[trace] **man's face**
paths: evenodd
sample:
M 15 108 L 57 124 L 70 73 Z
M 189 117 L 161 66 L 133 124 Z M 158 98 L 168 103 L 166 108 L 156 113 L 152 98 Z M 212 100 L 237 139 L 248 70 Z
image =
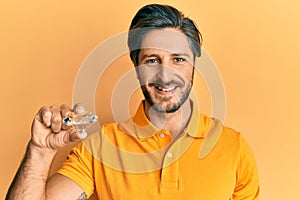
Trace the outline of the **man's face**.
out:
M 174 112 L 185 102 L 189 95 L 193 82 L 193 77 L 194 69 L 193 62 L 194 58 L 186 36 L 178 30 L 171 28 L 167 28 L 163 29 L 158 29 L 148 32 L 144 37 L 141 44 L 141 49 L 138 56 L 138 66 L 136 69 L 140 84 L 146 100 L 156 111 L 169 113 Z

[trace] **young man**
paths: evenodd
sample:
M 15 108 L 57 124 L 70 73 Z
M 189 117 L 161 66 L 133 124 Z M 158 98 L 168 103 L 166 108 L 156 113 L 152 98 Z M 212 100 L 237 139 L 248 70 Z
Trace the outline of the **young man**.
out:
M 70 154 L 67 160 L 56 174 L 47 180 L 48 171 L 52 160 L 58 148 L 70 142 L 80 140 L 75 129 L 63 125 L 62 119 L 73 110 L 64 105 L 60 106 L 42 107 L 35 118 L 32 127 L 32 137 L 27 149 L 25 157 L 7 195 L 7 199 L 85 199 L 97 191 L 99 199 L 146 199 L 225 200 L 234 199 L 253 200 L 259 197 L 259 187 L 257 171 L 252 152 L 247 144 L 239 133 L 222 125 L 218 120 L 206 117 L 198 112 L 197 107 L 189 98 L 193 82 L 195 58 L 201 54 L 200 48 L 202 41 L 201 35 L 192 20 L 183 16 L 179 11 L 172 7 L 162 5 L 152 4 L 141 8 L 132 21 L 128 37 L 128 44 L 130 51 L 130 56 L 135 66 L 137 75 L 145 98 L 132 118 L 122 123 L 112 123 L 103 125 L 100 133 L 95 133 L 77 145 Z M 73 111 L 80 112 L 81 107 L 77 105 Z

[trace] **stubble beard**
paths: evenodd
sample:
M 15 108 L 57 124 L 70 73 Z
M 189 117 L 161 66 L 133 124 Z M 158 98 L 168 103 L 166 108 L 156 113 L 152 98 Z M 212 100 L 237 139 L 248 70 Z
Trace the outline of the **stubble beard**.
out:
M 172 113 L 176 111 L 185 103 L 189 96 L 193 83 L 193 79 L 188 85 L 184 92 L 183 93 L 179 99 L 177 96 L 169 96 L 165 97 L 154 94 L 149 91 L 145 85 L 142 85 L 141 88 L 144 95 L 145 99 L 155 111 L 162 113 Z

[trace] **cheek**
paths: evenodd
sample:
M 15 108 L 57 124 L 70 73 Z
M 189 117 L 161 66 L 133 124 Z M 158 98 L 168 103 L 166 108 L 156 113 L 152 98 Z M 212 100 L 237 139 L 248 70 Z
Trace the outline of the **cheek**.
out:
M 137 71 L 137 77 L 139 81 L 140 85 L 146 85 L 149 80 L 149 77 L 150 75 L 144 71 Z
M 184 76 L 186 80 L 191 81 L 193 80 L 194 71 L 194 67 L 189 67 L 189 68 L 182 70 L 181 75 L 182 73 L 183 78 Z
M 136 70 L 137 76 L 140 81 L 140 82 L 145 83 L 146 83 L 150 80 L 157 75 L 158 72 L 159 71 L 154 68 L 152 68 L 144 67 L 143 66 L 141 67 Z

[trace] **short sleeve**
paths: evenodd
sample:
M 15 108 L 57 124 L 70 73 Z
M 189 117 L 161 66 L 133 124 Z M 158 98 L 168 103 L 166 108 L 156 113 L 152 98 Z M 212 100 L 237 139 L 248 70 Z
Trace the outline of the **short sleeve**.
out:
M 92 195 L 94 191 L 94 180 L 92 156 L 91 156 L 82 143 L 80 143 L 75 147 L 74 147 L 68 156 L 67 160 L 63 163 L 62 167 L 59 169 L 57 173 L 61 174 L 69 178 L 79 185 L 85 192 L 86 193 L 88 197 Z
M 237 172 L 237 177 L 236 184 L 233 196 L 232 197 L 233 200 L 258 200 L 260 191 L 258 173 L 256 164 L 253 153 L 250 147 L 246 141 L 240 135 L 240 151 L 239 162 Z

